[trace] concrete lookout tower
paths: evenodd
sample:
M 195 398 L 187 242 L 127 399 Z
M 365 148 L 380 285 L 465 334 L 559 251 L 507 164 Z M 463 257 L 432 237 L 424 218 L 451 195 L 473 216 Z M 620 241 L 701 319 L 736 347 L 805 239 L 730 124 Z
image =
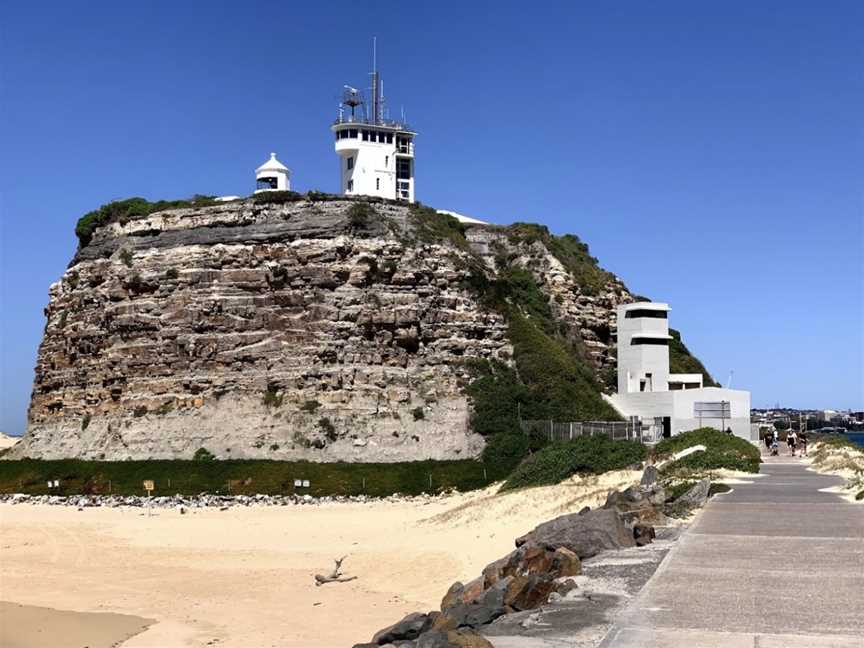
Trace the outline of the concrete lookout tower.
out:
M 290 190 L 290 171 L 287 167 L 277 160 L 276 153 L 270 153 L 270 159 L 256 169 L 256 188 L 255 193 L 267 191 L 285 191 Z
M 618 366 L 618 394 L 624 394 L 638 392 L 664 392 L 669 390 L 669 342 L 671 338 L 668 327 L 668 319 L 669 305 L 662 303 L 642 302 L 617 307 Z
M 378 74 L 375 45 L 373 40 L 373 61 L 371 101 L 365 101 L 360 90 L 345 85 L 338 116 L 331 129 L 335 135 L 335 150 L 340 159 L 340 192 L 346 195 L 364 195 L 415 202 L 414 155 L 414 133 L 403 120 L 390 120 L 383 94 L 383 82 Z

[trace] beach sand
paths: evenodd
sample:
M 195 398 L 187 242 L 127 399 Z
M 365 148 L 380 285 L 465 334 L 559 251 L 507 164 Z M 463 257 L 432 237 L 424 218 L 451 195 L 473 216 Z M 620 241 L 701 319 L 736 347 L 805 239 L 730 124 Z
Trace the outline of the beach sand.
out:
M 514 539 L 539 523 L 568 512 L 602 504 L 608 492 L 638 482 L 640 472 L 618 471 L 597 477 L 576 478 L 555 486 L 494 495 L 495 488 L 427 500 L 297 506 L 191 510 L 184 516 L 176 510 L 154 510 L 152 518 L 140 509 L 76 508 L 2 504 L 0 512 L 0 599 L 65 611 L 121 613 L 157 621 L 122 645 L 126 648 L 170 648 L 186 646 L 229 648 L 337 648 L 368 640 L 373 633 L 409 612 L 435 609 L 452 581 L 476 578 L 485 565 L 514 549 Z M 313 574 L 330 572 L 334 558 L 347 555 L 342 571 L 358 580 L 315 587 Z M 88 625 L 100 626 L 110 621 L 95 618 Z M 22 648 L 44 645 L 18 642 Z
M 85 613 L 55 610 L 50 608 L 23 605 L 0 601 L 0 645 L 4 648 L 32 648 L 37 646 L 48 648 L 110 648 L 143 631 L 154 621 L 135 616 L 107 613 Z

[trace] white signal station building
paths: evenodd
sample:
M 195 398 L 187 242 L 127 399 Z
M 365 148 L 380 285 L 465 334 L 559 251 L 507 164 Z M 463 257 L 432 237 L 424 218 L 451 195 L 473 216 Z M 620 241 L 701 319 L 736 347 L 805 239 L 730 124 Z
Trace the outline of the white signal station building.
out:
M 415 202 L 415 163 L 414 138 L 416 133 L 410 129 L 404 120 L 391 120 L 387 114 L 383 92 L 383 83 L 379 76 L 373 55 L 371 102 L 364 101 L 361 91 L 345 85 L 337 119 L 331 127 L 335 137 L 335 150 L 339 157 L 341 192 L 346 195 L 364 195 Z

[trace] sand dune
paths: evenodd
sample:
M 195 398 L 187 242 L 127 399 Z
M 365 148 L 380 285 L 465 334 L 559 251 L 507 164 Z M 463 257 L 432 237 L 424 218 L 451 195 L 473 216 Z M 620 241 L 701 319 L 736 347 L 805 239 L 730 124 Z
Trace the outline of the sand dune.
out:
M 359 642 L 407 612 L 434 608 L 451 582 L 476 577 L 484 565 L 512 550 L 514 539 L 548 518 L 602 502 L 608 491 L 638 481 L 639 472 L 621 471 L 599 477 L 577 478 L 556 486 L 495 495 L 494 488 L 423 501 L 193 511 L 185 516 L 174 510 L 155 511 L 152 518 L 136 509 L 88 509 L 0 504 L 0 578 L 2 599 L 63 610 L 123 613 L 156 620 L 147 630 L 123 644 L 125 648 L 172 648 L 181 646 L 335 648 Z M 315 587 L 313 574 L 330 570 L 333 558 L 348 554 L 343 569 L 358 580 Z

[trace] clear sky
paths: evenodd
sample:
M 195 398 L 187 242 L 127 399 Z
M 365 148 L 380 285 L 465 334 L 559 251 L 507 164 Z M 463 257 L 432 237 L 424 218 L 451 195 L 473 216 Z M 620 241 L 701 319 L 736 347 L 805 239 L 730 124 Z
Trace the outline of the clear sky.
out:
M 0 14 L 0 431 L 22 433 L 49 286 L 61 276 L 77 245 L 73 232 L 77 217 L 109 200 L 139 195 L 152 199 L 252 192 L 254 169 L 274 150 L 293 171 L 294 188 L 338 191 L 338 169 L 330 130 L 342 84 L 368 86 L 371 36 L 378 36 L 378 60 L 393 115 L 404 107 L 417 136 L 417 194 L 421 202 L 501 223 L 523 220 L 544 223 L 555 233 L 578 233 L 604 266 L 620 276 L 632 291 L 672 305 L 671 323 L 717 379 L 752 391 L 754 405 L 864 409 L 864 219 L 862 211 L 864 176 L 864 2 L 810 2 L 428 2 L 28 2 L 9 0 Z

